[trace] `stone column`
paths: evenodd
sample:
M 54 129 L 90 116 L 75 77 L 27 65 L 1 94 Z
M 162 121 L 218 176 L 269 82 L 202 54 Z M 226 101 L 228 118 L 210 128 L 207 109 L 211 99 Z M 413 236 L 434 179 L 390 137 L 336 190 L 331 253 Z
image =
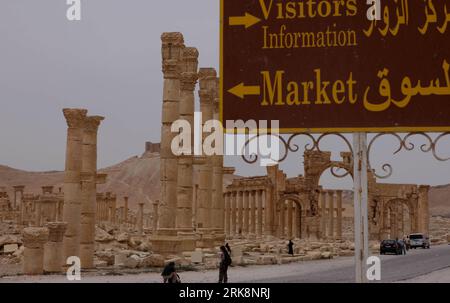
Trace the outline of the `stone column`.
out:
M 117 198 L 116 194 L 112 194 L 111 196 L 112 210 L 111 217 L 111 222 L 115 225 L 117 222 Z
M 264 208 L 265 216 L 264 214 L 265 220 L 264 219 L 265 236 L 269 236 L 273 235 L 273 221 L 275 211 L 274 210 L 273 204 L 272 197 L 275 193 L 273 193 L 272 188 L 266 188 L 268 189 L 262 191 L 262 198 L 264 202 Z
M 294 238 L 293 237 L 293 216 L 294 212 L 293 205 L 293 201 L 289 200 L 287 203 L 287 237 L 290 239 Z
M 22 204 L 24 191 L 25 186 L 21 185 L 17 186 L 14 186 L 14 197 L 13 208 L 15 209 L 20 206 L 21 208 Z M 19 193 L 19 195 L 16 194 Z
M 82 147 L 83 133 L 87 110 L 83 109 L 64 109 L 63 112 L 68 125 L 65 172 L 64 185 L 64 204 L 63 219 L 67 224 L 67 229 L 63 240 L 64 254 L 65 259 L 71 256 L 80 256 L 80 240 L 81 218 L 82 199 L 81 190 Z
M 336 193 L 337 214 L 336 230 L 336 238 L 337 240 L 341 240 L 342 238 L 342 192 L 343 194 L 342 190 L 337 190 Z
M 419 231 L 427 235 L 429 235 L 429 224 L 430 218 L 428 193 L 429 193 L 430 186 L 425 186 L 423 185 L 419 187 L 418 198 L 418 215 L 419 227 Z
M 193 147 L 191 150 L 178 157 L 177 196 L 177 203 L 176 226 L 178 232 L 193 232 L 193 226 L 192 221 L 193 213 L 192 209 L 193 203 Z M 195 101 L 194 92 L 198 77 L 197 71 L 198 67 L 198 58 L 199 54 L 196 48 L 187 47 L 183 49 L 182 54 L 181 68 L 182 70 L 180 81 L 181 85 L 179 108 L 179 119 L 187 121 L 192 129 L 191 142 L 195 142 L 193 140 Z
M 142 237 L 143 236 L 143 232 L 144 216 L 144 204 L 143 202 L 139 202 L 139 210 L 138 217 L 139 215 L 138 224 L 138 235 Z
M 124 207 L 123 218 L 123 222 L 126 227 L 128 227 L 129 219 L 128 221 L 129 217 L 128 219 L 129 211 L 128 213 L 129 209 L 128 204 L 129 197 L 124 197 Z
M 80 255 L 81 265 L 83 269 L 87 269 L 94 268 L 95 233 L 95 217 L 96 205 L 97 183 L 97 135 L 100 124 L 104 119 L 104 117 L 96 116 L 90 116 L 85 119 L 85 126 L 83 138 L 82 157 L 82 194 L 81 217 L 80 250 Z
M 223 146 L 223 142 L 215 142 L 216 146 L 221 147 L 221 154 L 212 156 L 213 168 L 213 200 L 215 212 L 215 225 L 217 233 L 222 235 L 218 240 L 223 242 L 224 226 L 225 228 L 224 217 L 224 212 L 225 204 L 223 195 L 224 175 L 232 171 L 234 172 L 234 169 L 224 168 Z M 218 77 L 215 80 L 214 92 L 215 96 L 213 106 L 213 116 L 214 120 L 219 121 L 220 119 L 220 82 Z M 215 129 L 216 132 L 220 131 L 219 129 Z M 223 136 L 219 139 L 223 140 Z
M 244 194 L 242 190 L 239 190 L 237 194 L 237 216 L 238 214 L 237 231 L 240 236 L 241 235 L 243 231 L 243 198 Z
M 231 233 L 230 232 L 230 225 L 231 227 L 230 220 L 230 193 L 228 192 L 224 194 L 225 198 L 224 200 L 225 202 L 225 232 L 228 237 Z
M 231 195 L 231 233 L 230 233 L 233 237 L 236 233 L 237 227 L 237 210 L 236 206 L 237 198 L 237 192 L 235 191 L 233 191 Z
M 281 202 L 279 205 L 279 211 L 280 209 L 279 216 L 279 226 L 278 237 L 280 238 L 284 238 L 285 234 L 285 224 L 286 214 L 285 210 L 286 206 L 286 202 L 285 201 L 281 201 Z
M 398 233 L 397 222 L 397 206 L 396 204 L 392 204 L 390 207 L 390 236 L 392 239 L 396 239 L 398 236 L 397 231 Z
M 297 238 L 302 238 L 301 233 L 301 226 L 300 228 L 301 222 L 302 212 L 300 206 L 299 208 L 299 204 L 295 204 L 294 217 L 294 237 Z
M 250 231 L 249 229 L 250 234 L 255 235 L 256 231 L 256 206 L 255 191 L 253 190 L 249 192 L 250 204 L 250 220 L 251 222 L 250 227 Z
M 152 228 L 153 232 L 156 232 L 158 228 L 158 220 L 159 212 L 158 208 L 159 206 L 159 201 L 155 201 L 157 202 L 153 202 L 153 213 Z
M 244 191 L 243 194 L 243 234 L 248 235 L 249 231 L 249 219 L 250 211 L 249 206 L 250 192 L 248 191 Z
M 211 212 L 211 197 L 212 199 L 211 190 L 212 181 L 211 178 L 211 166 L 207 163 L 209 163 L 207 157 L 196 156 L 194 162 L 198 168 L 198 188 L 197 215 L 196 220 L 197 226 L 197 230 L 202 232 L 210 230 Z
M 255 196 L 257 200 L 257 222 L 257 227 L 256 234 L 257 232 L 257 237 L 261 237 L 262 236 L 263 228 L 263 205 L 262 190 L 258 190 L 255 192 Z
M 212 210 L 213 204 L 213 162 L 211 156 L 204 156 L 202 162 L 199 166 L 199 206 L 197 219 L 198 219 L 197 223 L 203 233 L 208 233 L 212 230 L 213 226 L 211 218 L 213 214 Z M 200 88 L 199 92 L 200 102 L 200 108 L 202 115 L 202 129 L 206 122 L 213 119 L 216 81 L 217 73 L 213 68 L 201 68 L 199 72 L 199 82 Z M 203 132 L 202 136 L 203 142 L 211 133 Z
M 47 228 L 32 227 L 28 227 L 23 229 L 23 243 L 24 247 L 23 260 L 23 275 L 39 275 L 43 274 L 44 266 L 44 245 L 47 241 L 49 236 L 49 232 Z
M 327 220 L 326 211 L 326 193 L 323 191 L 321 191 L 319 195 L 319 202 L 321 210 L 321 219 L 320 223 L 321 235 L 322 239 L 325 239 L 327 234 L 326 233 L 326 218 Z
M 158 235 L 163 236 L 176 236 L 177 191 L 178 173 L 178 157 L 172 153 L 171 146 L 172 142 L 176 134 L 171 131 L 172 123 L 179 119 L 180 83 L 180 79 L 182 52 L 184 48 L 184 40 L 181 33 L 163 33 L 161 37 L 162 43 L 162 61 L 164 77 L 163 100 L 162 117 L 160 162 L 161 196 L 159 209 L 160 213 L 158 228 Z M 171 242 L 172 239 L 165 238 L 155 239 L 155 245 L 164 246 L 161 241 L 167 241 Z
M 63 242 L 64 234 L 67 228 L 67 224 L 63 222 L 51 222 L 46 225 L 49 231 L 49 237 L 48 241 L 44 246 L 44 271 L 51 273 L 61 273 L 65 261 L 63 258 Z
M 329 190 L 327 193 L 328 203 L 328 217 L 329 221 L 328 228 L 328 236 L 330 239 L 334 239 L 334 191 Z

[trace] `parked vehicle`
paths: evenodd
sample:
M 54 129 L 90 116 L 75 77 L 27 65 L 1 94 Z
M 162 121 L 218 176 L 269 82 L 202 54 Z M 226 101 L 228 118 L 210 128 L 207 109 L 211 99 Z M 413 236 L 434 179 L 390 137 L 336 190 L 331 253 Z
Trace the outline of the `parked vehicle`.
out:
M 424 249 L 429 249 L 430 247 L 430 240 L 428 236 L 424 234 L 420 233 L 409 234 L 410 243 L 410 247 L 415 249 L 418 247 L 420 247 Z
M 380 244 L 380 254 L 383 255 L 387 253 L 393 253 L 397 255 L 401 255 L 403 251 L 402 244 L 395 240 L 388 239 L 390 240 L 383 240 Z

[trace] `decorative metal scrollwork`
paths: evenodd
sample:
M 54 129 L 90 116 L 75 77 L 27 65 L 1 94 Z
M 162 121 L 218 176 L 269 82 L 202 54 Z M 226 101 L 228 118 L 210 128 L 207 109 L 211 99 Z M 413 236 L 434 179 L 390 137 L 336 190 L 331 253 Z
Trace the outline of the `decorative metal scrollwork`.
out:
M 394 151 L 393 155 L 397 154 L 403 150 L 408 151 L 412 151 L 416 148 L 415 144 L 411 142 L 412 138 L 419 137 L 423 138 L 427 141 L 419 147 L 422 152 L 427 153 L 431 152 L 435 159 L 442 162 L 450 160 L 450 156 L 441 156 L 437 151 L 440 141 L 444 138 L 450 135 L 450 132 L 441 133 L 434 138 L 428 134 L 423 132 L 414 132 L 406 134 L 403 136 L 397 133 L 390 132 L 388 133 L 381 133 L 374 135 L 369 142 L 367 151 L 368 161 L 368 165 L 372 170 L 375 176 L 380 179 L 386 179 L 393 175 L 393 168 L 391 164 L 385 163 L 381 165 L 382 175 L 371 167 L 370 157 L 373 146 L 378 139 L 389 136 L 398 140 L 398 148 Z M 306 132 L 289 135 L 287 141 L 281 134 L 273 134 L 270 136 L 278 138 L 282 150 L 279 159 L 271 159 L 274 161 L 280 163 L 286 160 L 289 154 L 298 152 L 300 149 L 300 145 L 295 143 L 295 139 L 304 136 L 309 142 L 304 145 L 304 151 L 322 151 L 320 147 L 322 141 L 331 136 L 335 136 L 341 139 L 346 145 L 349 151 L 353 156 L 353 150 L 352 145 L 348 139 L 342 133 L 326 133 L 316 136 Z M 259 157 L 257 153 L 246 154 L 245 151 L 253 140 L 257 140 L 262 136 L 268 136 L 265 134 L 261 135 L 252 135 L 250 139 L 246 141 L 242 149 L 242 159 L 249 164 L 253 164 L 257 162 Z M 332 175 L 338 178 L 345 178 L 353 173 L 342 165 L 333 163 L 330 169 Z M 344 168 L 345 173 L 338 173 Z
M 382 137 L 389 136 L 393 137 L 398 140 L 399 146 L 393 154 L 395 155 L 402 151 L 403 149 L 407 151 L 412 151 L 416 148 L 415 144 L 410 141 L 414 137 L 421 137 L 425 138 L 427 142 L 420 146 L 420 150 L 425 153 L 431 152 L 435 159 L 442 162 L 450 160 L 450 156 L 447 158 L 438 155 L 437 150 L 438 145 L 441 139 L 442 139 L 450 134 L 450 132 L 446 132 L 439 135 L 434 139 L 428 134 L 423 132 L 413 132 L 407 134 L 403 137 L 396 133 L 381 133 L 374 136 L 370 141 L 368 148 L 368 164 L 371 168 L 370 156 L 372 147 L 377 140 Z M 384 163 L 381 168 L 386 174 L 378 174 L 375 169 L 371 169 L 377 178 L 384 179 L 388 178 L 392 176 L 393 170 L 392 165 L 388 163 Z

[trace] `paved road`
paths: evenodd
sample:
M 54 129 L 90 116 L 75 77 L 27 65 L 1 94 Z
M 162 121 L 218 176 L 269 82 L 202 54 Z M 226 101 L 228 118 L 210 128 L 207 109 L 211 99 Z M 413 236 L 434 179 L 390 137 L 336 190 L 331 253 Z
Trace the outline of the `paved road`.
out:
M 325 283 L 329 282 L 336 283 L 354 282 L 354 257 L 344 257 L 331 260 L 321 260 L 278 265 L 239 267 L 233 267 L 229 269 L 229 276 L 230 282 L 237 282 L 250 283 L 254 282 L 281 283 Z M 411 279 L 418 282 L 442 282 L 442 277 L 445 277 L 450 269 L 450 245 L 432 247 L 430 250 L 410 250 L 406 256 L 385 255 L 381 256 L 382 264 L 382 282 L 399 282 Z M 81 283 L 106 283 L 110 282 L 123 283 L 161 283 L 161 277 L 159 273 L 128 274 L 117 272 L 112 275 L 95 273 L 83 274 Z M 4 282 L 59 283 L 67 283 L 68 281 L 64 275 L 45 276 L 17 276 L 0 278 L 0 283 Z M 212 271 L 188 272 L 180 273 L 183 283 L 216 283 L 218 278 L 218 270 Z
M 385 255 L 381 256 L 381 282 L 385 283 L 402 281 L 425 275 L 429 273 L 450 267 L 450 245 L 435 246 L 428 250 L 419 249 L 411 250 L 405 255 L 400 256 L 392 255 Z M 338 266 L 321 269 L 313 272 L 309 271 L 305 273 L 300 273 L 276 278 L 252 280 L 248 282 L 264 282 L 287 283 L 327 283 L 331 282 L 343 283 L 355 281 L 354 266 L 353 260 L 347 260 Z

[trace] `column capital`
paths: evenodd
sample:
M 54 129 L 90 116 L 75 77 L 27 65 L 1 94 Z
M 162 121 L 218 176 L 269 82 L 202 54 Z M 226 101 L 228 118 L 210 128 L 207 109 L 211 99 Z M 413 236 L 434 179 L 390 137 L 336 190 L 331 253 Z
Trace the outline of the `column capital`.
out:
M 71 128 L 83 128 L 86 119 L 87 111 L 86 109 L 71 109 L 65 108 L 67 109 L 63 109 L 63 113 L 65 118 L 66 118 L 67 125 Z
M 65 222 L 49 222 L 44 226 L 48 228 L 49 232 L 49 238 L 48 240 L 52 242 L 59 242 L 63 241 L 63 239 L 65 232 L 67 228 L 67 223 Z
M 193 73 L 197 73 L 198 67 L 198 61 L 199 53 L 197 49 L 193 47 L 187 47 L 183 49 L 182 54 L 182 58 L 183 66 L 182 71 L 184 72 Z
M 211 92 L 212 97 L 212 101 L 216 98 L 216 94 L 215 92 L 217 80 L 217 73 L 215 69 L 213 68 L 200 68 L 199 73 L 200 86 L 200 90 L 212 91 Z
M 101 116 L 87 116 L 85 120 L 85 130 L 88 131 L 93 132 L 97 132 L 101 122 L 101 120 L 102 122 L 105 118 Z
M 13 186 L 13 188 L 16 192 L 23 191 L 25 187 L 24 185 L 16 185 L 18 186 Z
M 22 233 L 23 237 L 23 242 L 25 247 L 33 248 L 34 247 L 39 247 L 46 243 L 48 240 L 49 234 L 49 232 L 48 228 L 44 227 L 28 227 L 23 229 Z
M 198 78 L 198 74 L 195 72 L 185 72 L 181 73 L 181 88 L 182 90 L 193 91 L 195 90 L 195 88 Z
M 178 32 L 166 32 L 161 35 L 162 47 L 162 56 L 163 62 L 162 62 L 164 77 L 166 79 L 173 79 L 179 77 L 180 69 L 180 61 L 182 58 L 182 51 L 184 48 L 184 39 L 182 34 Z

